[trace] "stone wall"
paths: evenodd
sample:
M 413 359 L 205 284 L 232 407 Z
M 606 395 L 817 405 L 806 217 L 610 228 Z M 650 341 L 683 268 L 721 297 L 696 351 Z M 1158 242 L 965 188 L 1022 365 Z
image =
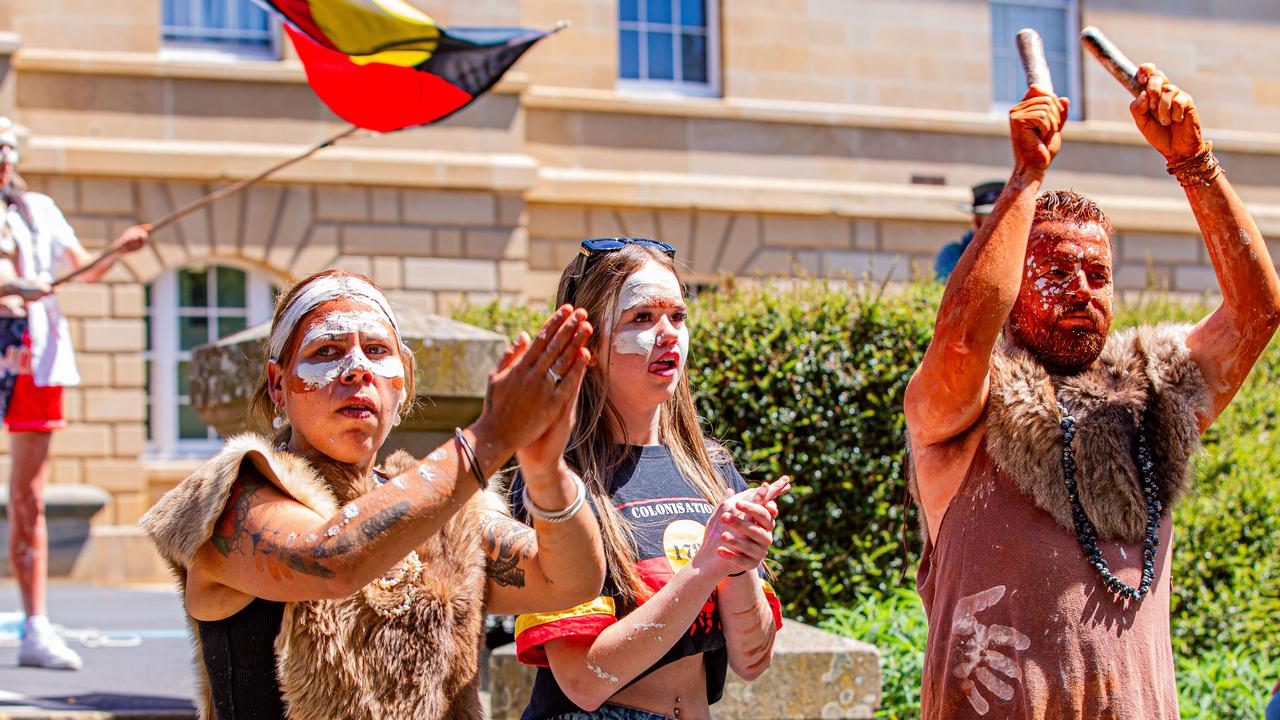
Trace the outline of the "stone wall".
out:
M 147 347 L 144 286 L 166 271 L 223 259 L 254 266 L 283 282 L 329 267 L 341 267 L 371 276 L 395 300 L 425 312 L 447 311 L 466 302 L 481 303 L 500 298 L 513 300 L 524 295 L 527 243 L 520 196 L 473 191 L 442 191 L 373 187 L 264 185 L 223 201 L 159 233 L 149 247 L 124 259 L 101 284 L 70 284 L 58 292 L 70 325 L 83 385 L 64 392 L 69 428 L 54 435 L 53 483 L 93 483 L 111 492 L 112 500 L 95 521 L 106 524 L 132 524 L 176 478 L 171 473 L 157 479 L 146 454 L 146 366 L 141 354 Z M 87 248 L 100 248 L 128 225 L 156 217 L 212 189 L 196 183 L 28 176 L 31 188 L 52 195 Z M 8 476 L 8 435 L 0 432 L 0 476 Z

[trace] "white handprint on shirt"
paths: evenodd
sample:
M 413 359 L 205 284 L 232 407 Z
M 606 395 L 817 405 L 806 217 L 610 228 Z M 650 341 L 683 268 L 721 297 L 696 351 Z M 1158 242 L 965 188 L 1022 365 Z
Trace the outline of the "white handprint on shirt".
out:
M 1030 648 L 1030 638 L 1014 628 L 998 624 L 984 625 L 978 622 L 976 614 L 998 603 L 1006 592 L 1005 586 L 1000 585 L 963 598 L 956 604 L 953 616 L 953 633 L 960 639 L 958 645 L 963 653 L 963 661 L 954 668 L 954 675 L 961 680 L 960 686 L 974 710 L 984 716 L 990 709 L 990 704 L 980 691 L 974 679 L 1002 701 L 1012 700 L 1014 693 L 1014 687 L 996 674 L 1000 674 L 1012 681 L 1022 681 L 1021 669 L 1010 657 L 991 648 L 1003 646 L 1019 651 Z

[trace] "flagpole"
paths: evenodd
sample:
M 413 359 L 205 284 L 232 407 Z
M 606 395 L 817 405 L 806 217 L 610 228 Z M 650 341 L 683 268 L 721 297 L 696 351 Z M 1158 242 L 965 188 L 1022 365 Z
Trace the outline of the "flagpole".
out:
M 184 217 L 221 199 L 241 191 L 294 164 L 308 158 L 323 149 L 329 147 L 359 131 L 359 126 L 352 125 L 341 132 L 317 144 L 300 154 L 280 162 L 252 177 L 243 179 L 195 200 L 144 225 L 150 233 L 154 233 Z M 87 264 L 53 282 L 54 287 L 71 280 L 106 261 L 113 256 L 121 252 L 121 248 L 113 248 L 109 247 Z

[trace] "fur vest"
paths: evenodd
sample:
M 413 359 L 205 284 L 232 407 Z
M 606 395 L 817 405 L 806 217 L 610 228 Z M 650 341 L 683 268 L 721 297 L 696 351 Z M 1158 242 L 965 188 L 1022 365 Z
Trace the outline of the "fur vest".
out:
M 348 598 L 287 603 L 275 647 L 277 675 L 290 720 L 482 718 L 478 688 L 486 583 L 486 561 L 480 539 L 480 516 L 493 507 L 491 498 L 481 495 L 468 502 L 444 528 L 416 550 L 423 566 L 413 601 L 405 615 L 388 619 L 374 612 L 369 604 L 384 597 L 376 581 Z M 282 491 L 324 516 L 332 516 L 343 504 L 372 489 L 372 479 L 352 485 L 290 453 L 273 449 L 265 437 L 248 434 L 229 439 L 221 452 L 166 495 L 140 520 L 178 579 L 180 593 L 185 599 L 186 571 L 199 548 L 210 539 L 243 463 L 248 462 Z M 202 690 L 201 718 L 214 718 L 198 634 L 189 615 L 196 644 L 196 667 Z M 385 471 L 394 477 L 416 461 L 401 450 L 387 459 Z
M 1189 326 L 1161 325 L 1134 328 L 1111 334 L 1093 368 L 1070 377 L 1052 376 L 1025 351 L 999 347 L 993 357 L 986 421 L 985 444 L 991 459 L 1014 479 L 1020 489 L 1064 528 L 1073 532 L 1072 513 L 1061 464 L 1062 434 L 1059 401 L 1077 418 L 1075 448 L 1077 487 L 1083 507 L 1103 540 L 1120 539 L 1138 543 L 1145 537 L 1146 509 L 1136 462 L 1136 432 L 1144 430 L 1155 466 L 1158 498 L 1170 509 L 1188 488 L 1190 472 L 1189 461 L 1201 442 L 1198 414 L 1209 411 L 1209 395 L 1198 366 L 1191 360 L 1185 341 Z

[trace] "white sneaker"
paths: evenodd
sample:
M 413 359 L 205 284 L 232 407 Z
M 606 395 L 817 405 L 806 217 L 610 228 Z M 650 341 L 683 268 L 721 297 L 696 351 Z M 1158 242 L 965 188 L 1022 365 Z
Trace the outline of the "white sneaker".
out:
M 24 636 L 20 648 L 18 665 L 23 666 L 67 670 L 77 670 L 81 668 L 82 661 L 78 654 L 69 648 L 53 628 L 45 615 L 27 617 Z

